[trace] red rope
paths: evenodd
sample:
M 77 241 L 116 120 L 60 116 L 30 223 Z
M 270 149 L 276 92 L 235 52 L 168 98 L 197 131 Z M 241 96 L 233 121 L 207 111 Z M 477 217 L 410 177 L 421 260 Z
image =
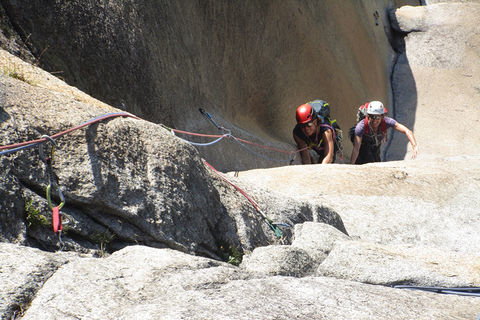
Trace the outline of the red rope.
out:
M 211 169 L 216 173 L 225 181 L 232 186 L 246 198 L 253 206 L 257 211 L 261 212 L 261 211 L 258 205 L 253 198 L 252 198 L 242 189 L 231 182 L 226 178 L 225 178 L 223 174 L 222 174 L 217 170 L 210 164 L 207 161 L 203 160 L 204 163 Z
M 141 119 L 137 117 L 128 113 L 114 113 L 110 114 L 107 114 L 93 119 L 86 122 L 82 124 L 50 136 L 50 138 L 55 139 L 61 136 L 89 125 L 102 121 L 109 118 L 117 117 L 122 116 L 127 117 L 131 117 L 135 119 Z M 0 150 L 10 149 L 14 148 L 28 145 L 47 141 L 47 138 L 42 138 L 40 139 L 32 140 L 20 143 L 3 146 L 0 146 Z
M 289 151 L 263 145 L 246 140 L 240 138 L 234 137 L 236 140 L 265 149 L 287 154 L 291 154 L 296 153 L 309 149 L 309 147 L 302 148 L 295 151 Z M 170 129 L 174 132 L 179 133 L 196 136 L 211 137 L 218 138 L 223 136 L 221 135 L 216 135 L 204 134 L 196 133 L 174 129 Z
M 128 113 L 113 113 L 101 116 L 88 121 L 82 124 L 50 136 L 50 138 L 55 139 L 61 136 L 89 125 L 102 121 L 106 119 L 120 116 L 129 117 L 136 119 L 140 119 L 135 116 Z M 309 149 L 309 147 L 302 148 L 295 151 L 289 151 L 263 145 L 246 140 L 234 137 L 234 139 L 247 144 L 253 145 L 257 147 L 290 155 L 296 153 Z M 13 144 L 4 146 L 0 146 L 0 150 L 11 149 L 28 145 L 47 141 L 47 138 L 39 138 L 41 139 L 32 140 L 20 143 Z M 221 135 L 217 135 L 196 133 L 175 129 L 171 129 L 173 132 L 196 136 L 209 137 L 218 138 L 223 136 Z

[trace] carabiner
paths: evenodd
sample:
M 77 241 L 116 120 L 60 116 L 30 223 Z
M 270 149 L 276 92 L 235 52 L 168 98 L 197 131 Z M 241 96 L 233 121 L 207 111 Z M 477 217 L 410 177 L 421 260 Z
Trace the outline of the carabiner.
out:
M 46 196 L 49 207 L 52 209 L 55 207 L 52 203 L 51 196 L 51 190 L 52 186 L 53 185 L 49 184 L 46 189 Z M 59 210 L 64 206 L 65 202 L 65 198 L 60 188 L 60 187 L 57 186 L 57 190 L 59 198 L 61 202 L 57 207 L 59 208 Z
M 55 148 L 57 145 L 53 138 L 47 135 L 42 135 L 41 138 L 45 138 L 46 140 L 46 142 L 39 145 L 39 155 L 41 160 L 45 163 L 46 163 L 53 160 L 53 156 L 55 149 Z M 44 150 L 45 144 L 48 140 L 51 144 L 51 148 L 49 152 L 49 157 L 46 156 L 46 154 Z

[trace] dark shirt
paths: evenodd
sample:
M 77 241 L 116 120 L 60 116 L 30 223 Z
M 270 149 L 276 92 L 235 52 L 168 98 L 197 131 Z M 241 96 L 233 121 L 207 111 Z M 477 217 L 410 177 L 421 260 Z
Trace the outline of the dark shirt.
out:
M 293 134 L 305 142 L 307 146 L 316 152 L 322 160 L 325 156 L 324 152 L 325 148 L 324 144 L 327 142 L 323 140 L 323 133 L 328 130 L 332 130 L 331 127 L 322 124 L 320 127 L 318 137 L 316 137 L 316 132 L 312 135 L 307 137 L 303 132 L 299 124 L 297 124 L 293 130 Z
M 380 153 L 380 149 L 382 142 L 386 140 L 386 130 L 381 130 L 382 123 L 378 128 L 376 134 L 370 126 L 367 134 L 365 131 L 365 121 L 363 120 L 356 125 L 355 130 L 355 136 L 362 137 L 362 141 L 357 159 L 355 163 L 358 164 L 362 164 L 381 161 Z M 383 121 L 385 121 L 385 125 L 386 129 L 396 126 L 397 121 L 389 117 L 385 117 Z

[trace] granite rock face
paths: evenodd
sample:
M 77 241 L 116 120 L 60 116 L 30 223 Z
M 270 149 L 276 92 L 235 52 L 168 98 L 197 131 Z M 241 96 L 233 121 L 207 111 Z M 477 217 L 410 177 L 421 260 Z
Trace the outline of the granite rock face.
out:
M 295 124 L 294 109 L 305 102 L 320 98 L 330 102 L 333 115 L 345 131 L 354 124 L 356 107 L 368 100 L 378 99 L 390 104 L 392 99 L 390 81 L 395 54 L 392 44 L 396 41 L 390 27 L 388 10 L 401 5 L 418 5 L 419 1 L 366 0 L 324 1 L 309 0 L 281 2 L 271 0 L 238 2 L 209 0 L 200 2 L 149 2 L 134 0 L 115 2 L 105 0 L 87 3 L 79 0 L 52 1 L 2 0 L 6 13 L 43 68 L 60 76 L 68 83 L 107 103 L 154 122 L 178 129 L 197 132 L 218 133 L 217 129 L 197 111 L 200 107 L 213 114 L 218 123 L 231 130 L 235 136 L 285 150 L 293 150 L 292 130 Z M 257 157 L 230 140 L 199 150 L 218 169 L 228 171 L 287 165 L 290 159 L 280 154 L 256 148 L 252 151 L 264 154 L 264 158 Z M 346 155 L 350 155 L 351 145 L 346 141 Z
M 66 204 L 62 209 L 65 227 L 62 247 L 77 250 L 95 250 L 108 245 L 112 251 L 134 243 L 140 243 L 156 247 L 167 247 L 217 258 L 221 257 L 223 248 L 237 248 L 240 252 L 275 242 L 275 237 L 262 217 L 241 193 L 237 191 L 206 166 L 195 148 L 172 135 L 160 125 L 130 117 L 114 117 L 92 123 L 99 116 L 118 115 L 120 110 L 114 109 L 63 83 L 49 80 L 44 71 L 28 66 L 2 50 L 3 63 L 18 64 L 18 71 L 25 66 L 25 81 L 5 76 L 0 77 L 0 89 L 2 96 L 2 118 L 0 140 L 3 145 L 37 139 L 46 134 L 50 136 L 72 129 L 77 129 L 57 138 L 52 168 L 48 168 L 40 159 L 38 146 L 3 155 L 2 160 L 4 167 L 1 193 L 3 230 L 1 237 L 4 241 L 23 242 L 33 241 L 46 248 L 57 249 L 60 244 L 49 226 L 51 209 L 47 206 L 45 189 L 52 175 L 65 196 Z M 345 232 L 340 216 L 327 207 L 316 204 L 309 206 L 294 199 L 279 199 L 264 190 L 255 190 L 264 213 L 269 219 L 284 221 L 289 224 L 311 220 L 329 222 Z M 60 203 L 55 186 L 52 191 L 53 205 Z M 87 122 L 92 124 L 77 128 Z
M 0 147 L 52 135 L 109 113 L 112 117 L 57 137 L 51 173 L 39 157 L 38 146 L 0 155 L 0 318 L 11 319 L 385 319 L 474 319 L 479 316 L 478 297 L 447 295 L 393 288 L 398 285 L 452 287 L 480 287 L 480 197 L 480 158 L 475 146 L 480 144 L 475 124 L 478 119 L 478 89 L 477 3 L 441 3 L 420 7 L 403 7 L 392 13 L 396 31 L 406 35 L 404 48 L 393 61 L 385 19 L 384 2 L 291 2 L 281 8 L 274 2 L 248 3 L 243 6 L 232 2 L 166 3 L 152 8 L 150 3 L 125 2 L 121 3 L 1 1 L 12 27 L 33 26 L 31 42 L 22 40 L 38 58 L 39 50 L 49 43 L 46 30 L 57 36 L 58 47 L 45 51 L 44 67 L 65 69 L 66 79 L 111 104 L 124 103 L 141 118 L 132 117 L 68 84 L 28 62 L 29 58 L 15 50 L 15 38 L 7 49 L 23 57 L 23 61 L 0 49 Z M 286 143 L 290 134 L 292 115 L 279 105 L 295 106 L 299 97 L 317 98 L 319 88 L 337 92 L 327 99 L 339 104 L 340 120 L 351 116 L 350 101 L 368 99 L 371 94 L 389 100 L 388 68 L 394 64 L 393 85 L 394 116 L 415 130 L 420 146 L 419 159 L 362 165 L 292 166 L 218 174 L 204 162 L 239 164 L 238 168 L 263 167 L 267 162 L 253 162 L 226 146 L 204 152 L 174 136 L 162 123 L 202 130 L 195 108 L 209 101 L 223 124 L 230 124 L 247 136 L 262 136 L 265 141 Z M 62 208 L 64 229 L 60 237 L 53 233 L 45 191 L 50 173 L 65 195 L 66 205 Z M 407 145 L 394 135 L 384 157 L 394 161 L 409 155 Z M 445 130 L 454 109 L 456 115 L 466 115 L 470 124 L 459 130 Z M 375 57 L 365 61 L 363 44 L 375 44 Z M 259 124 L 271 111 L 278 111 L 267 126 Z M 282 237 L 276 237 L 267 223 L 282 230 Z M 42 27 L 32 12 L 44 12 Z M 5 30 L 1 30 L 0 43 L 5 47 Z M 56 192 L 52 192 L 54 205 L 61 202 Z M 329 45 L 319 53 L 317 42 Z M 321 75 L 310 71 L 316 68 L 326 71 Z M 342 16 L 345 24 L 331 23 Z M 268 49 L 260 39 L 270 39 Z M 357 20 L 359 14 L 370 19 Z
M 394 95 L 394 105 L 399 107 L 392 110 L 392 115 L 399 121 L 414 130 L 420 148 L 419 159 L 427 159 L 468 155 L 479 155 L 475 147 L 480 144 L 480 137 L 477 128 L 480 123 L 480 89 L 478 85 L 480 81 L 480 66 L 478 58 L 480 54 L 480 28 L 477 22 L 480 15 L 480 2 L 476 1 L 431 4 L 425 7 L 402 7 L 395 11 L 397 23 L 396 28 L 408 33 L 405 39 L 405 51 L 400 54 L 393 71 L 392 84 Z M 394 133 L 385 155 L 386 160 L 397 160 L 408 158 L 411 148 L 407 146 L 407 140 L 403 134 Z M 460 123 L 450 129 L 450 123 Z

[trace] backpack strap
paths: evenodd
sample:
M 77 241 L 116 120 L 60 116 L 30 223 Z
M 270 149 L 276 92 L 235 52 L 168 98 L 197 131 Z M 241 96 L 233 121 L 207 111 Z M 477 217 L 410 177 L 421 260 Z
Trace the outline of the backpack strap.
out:
M 364 125 L 364 134 L 368 134 L 370 130 L 369 121 L 368 122 L 368 117 L 366 117 L 363 119 Z
M 333 139 L 335 140 L 336 138 L 336 132 L 332 125 L 327 124 L 323 123 L 319 125 L 321 126 L 319 127 L 322 127 L 332 130 Z M 322 139 L 319 140 L 322 141 Z
M 386 136 L 387 129 L 387 125 L 385 120 L 383 117 L 380 125 L 380 129 L 382 133 L 382 134 Z
M 329 129 L 332 131 L 332 138 L 335 146 L 337 142 L 336 140 L 337 136 L 336 137 L 336 132 L 333 126 L 328 124 L 322 123 L 321 122 L 320 127 L 321 127 Z M 322 150 L 324 149 L 321 145 L 323 141 L 323 137 L 321 137 L 317 146 L 320 150 Z

